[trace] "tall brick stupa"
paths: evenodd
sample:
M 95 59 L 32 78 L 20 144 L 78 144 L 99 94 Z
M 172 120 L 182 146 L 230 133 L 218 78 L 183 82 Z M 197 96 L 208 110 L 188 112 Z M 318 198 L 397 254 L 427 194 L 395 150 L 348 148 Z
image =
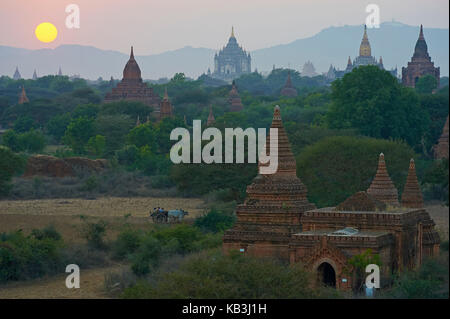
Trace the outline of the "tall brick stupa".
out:
M 233 228 L 225 232 L 223 239 L 223 248 L 225 252 L 236 249 L 254 256 L 266 256 L 288 258 L 288 246 L 290 237 L 293 233 L 301 231 L 300 220 L 302 213 L 315 208 L 314 204 L 310 203 L 307 198 L 307 188 L 296 175 L 296 162 L 281 119 L 280 107 L 276 106 L 274 112 L 271 128 L 278 128 L 278 168 L 274 174 L 258 174 L 246 190 L 247 196 L 243 204 L 239 205 L 236 210 L 237 220 Z M 270 150 L 270 135 L 266 140 L 267 149 Z M 259 166 L 264 165 L 259 162 Z

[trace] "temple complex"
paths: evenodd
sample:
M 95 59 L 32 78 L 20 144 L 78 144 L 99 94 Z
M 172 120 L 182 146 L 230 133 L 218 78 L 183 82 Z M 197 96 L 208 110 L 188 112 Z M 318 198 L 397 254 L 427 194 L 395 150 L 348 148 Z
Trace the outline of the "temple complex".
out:
M 228 100 L 230 107 L 230 111 L 233 112 L 241 111 L 243 108 L 242 102 L 238 92 L 237 87 L 235 83 L 235 81 L 233 81 L 232 84 L 232 88 L 229 93 Z
M 298 95 L 297 91 L 293 85 L 292 86 L 291 74 L 290 76 L 290 71 L 289 69 L 286 82 L 280 93 L 282 97 L 283 96 L 290 97 L 295 97 Z
M 448 159 L 449 157 L 449 116 L 447 116 L 446 123 L 445 123 L 441 137 L 440 137 L 437 145 L 435 145 L 434 150 L 434 155 L 436 159 Z
M 353 256 L 359 255 L 369 250 L 381 258 L 380 274 L 382 285 L 388 283 L 391 274 L 419 266 L 424 258 L 437 255 L 439 251 L 440 239 L 428 212 L 422 206 L 422 197 L 415 173 L 414 161 L 410 162 L 409 172 L 402 199 L 404 207 L 391 205 L 398 202 L 397 193 L 387 172 L 383 154 L 380 155 L 377 172 L 369 190 L 356 193 L 336 207 L 317 208 L 307 200 L 307 190 L 296 174 L 296 163 L 285 131 L 281 120 L 280 107 L 276 106 L 271 128 L 278 128 L 278 170 L 272 175 L 259 174 L 247 188 L 247 195 L 243 204 L 237 206 L 236 212 L 237 220 L 233 228 L 226 231 L 223 237 L 223 251 L 227 253 L 235 249 L 241 253 L 259 257 L 274 257 L 294 263 L 301 263 L 316 275 L 316 284 L 329 286 L 344 290 L 350 290 L 359 287 L 361 283 L 350 261 Z M 266 144 L 271 144 L 268 136 Z
M 29 100 L 27 96 L 23 85 L 22 88 L 21 92 L 19 96 L 18 104 L 22 104 L 30 102 L 29 101 Z
M 393 183 L 389 175 L 387 170 L 383 153 L 381 153 L 379 157 L 378 168 L 375 176 L 370 186 L 367 190 L 367 193 L 372 196 L 376 199 L 385 203 L 389 205 L 397 206 L 399 205 L 398 196 L 398 192 Z
M 329 70 L 326 75 L 329 80 L 333 80 L 336 78 L 342 78 L 346 74 L 350 72 L 355 68 L 361 66 L 374 65 L 378 67 L 383 70 L 385 69 L 383 63 L 382 56 L 378 61 L 372 54 L 371 47 L 367 33 L 367 28 L 365 24 L 364 31 L 359 50 L 359 54 L 352 62 L 350 56 L 349 57 L 347 63 L 346 69 L 342 70 L 339 70 L 331 66 Z M 397 68 L 389 70 L 393 77 L 397 77 Z
M 428 51 L 427 45 L 424 36 L 423 31 L 423 27 L 421 24 L 420 29 L 419 37 L 416 43 L 413 56 L 407 66 L 402 68 L 402 84 L 409 87 L 415 87 L 416 84 L 419 78 L 425 75 L 430 75 L 436 78 L 437 83 L 437 87 L 439 87 L 440 79 L 440 68 L 434 66 L 434 62 L 431 61 L 431 57 L 429 56 Z
M 18 66 L 16 66 L 15 73 L 14 71 L 13 78 L 14 80 L 18 80 L 22 78 L 20 73 L 18 69 Z
M 133 47 L 131 47 L 130 57 L 123 71 L 123 78 L 112 91 L 106 94 L 104 101 L 106 103 L 124 100 L 141 102 L 149 106 L 154 108 L 154 113 L 156 118 L 159 119 L 160 105 L 161 100 L 158 95 L 154 93 L 153 89 L 148 87 L 142 80 L 141 71 L 134 57 Z
M 311 61 L 307 61 L 303 66 L 301 74 L 301 76 L 306 77 L 313 77 L 318 75 L 315 70 L 315 68 L 312 62 Z
M 238 45 L 236 38 L 234 34 L 234 28 L 232 28 L 231 36 L 230 37 L 228 43 L 220 52 L 215 54 L 214 59 L 215 66 L 214 71 L 211 76 L 222 80 L 229 81 L 239 77 L 243 74 L 251 73 L 251 58 L 250 53 L 247 53 L 242 47 Z

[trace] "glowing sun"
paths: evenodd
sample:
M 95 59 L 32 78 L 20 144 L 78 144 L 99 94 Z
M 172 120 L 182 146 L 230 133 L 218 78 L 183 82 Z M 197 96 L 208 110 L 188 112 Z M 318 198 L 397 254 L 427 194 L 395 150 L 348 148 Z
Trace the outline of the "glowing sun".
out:
M 35 34 L 38 40 L 45 43 L 49 43 L 55 40 L 57 36 L 58 32 L 56 27 L 51 23 L 47 22 L 45 22 L 38 25 L 35 30 Z

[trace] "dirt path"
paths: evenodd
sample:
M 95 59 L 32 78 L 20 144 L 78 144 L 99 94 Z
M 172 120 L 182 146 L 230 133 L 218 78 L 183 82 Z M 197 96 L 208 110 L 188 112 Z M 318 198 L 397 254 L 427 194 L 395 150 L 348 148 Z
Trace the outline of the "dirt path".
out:
M 74 299 L 90 299 L 109 298 L 104 288 L 104 276 L 109 272 L 120 270 L 124 266 L 118 265 L 102 268 L 93 268 L 80 272 L 80 289 L 69 289 L 65 286 L 65 282 L 67 274 L 63 274 L 47 278 L 42 278 L 24 282 L 10 283 L 6 285 L 0 286 L 0 299 Z

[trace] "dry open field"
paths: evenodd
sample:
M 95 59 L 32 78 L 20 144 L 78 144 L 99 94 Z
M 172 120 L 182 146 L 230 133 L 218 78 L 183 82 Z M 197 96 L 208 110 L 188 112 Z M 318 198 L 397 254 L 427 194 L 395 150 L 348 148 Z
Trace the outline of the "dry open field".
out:
M 124 215 L 131 215 L 126 219 L 127 223 L 140 227 L 152 223 L 149 217 L 149 211 L 158 206 L 168 209 L 181 208 L 189 212 L 187 220 L 192 219 L 203 213 L 205 208 L 204 200 L 193 198 L 128 198 L 106 197 L 93 200 L 81 199 L 55 199 L 33 200 L 8 200 L 0 201 L 0 232 L 13 231 L 20 229 L 27 233 L 35 228 L 42 228 L 52 224 L 61 234 L 67 242 L 81 242 L 80 228 L 83 222 L 80 218 L 80 214 L 92 219 L 104 219 L 108 224 L 108 238 L 114 237 L 125 221 Z
M 203 213 L 205 208 L 205 203 L 200 199 L 164 198 L 117 198 L 112 197 L 93 200 L 77 199 L 65 199 L 14 201 L 0 201 L 0 232 L 22 229 L 25 233 L 34 228 L 41 228 L 52 224 L 63 236 L 66 242 L 83 242 L 80 231 L 83 222 L 78 215 L 85 215 L 92 219 L 102 218 L 108 222 L 108 238 L 113 239 L 120 230 L 125 220 L 124 215 L 128 214 L 132 215 L 125 221 L 136 228 L 142 228 L 151 223 L 147 213 L 154 207 L 159 206 L 169 209 L 182 208 L 190 212 L 189 220 Z M 65 286 L 65 274 L 23 282 L 18 282 L 0 286 L 0 299 L 5 298 L 109 298 L 104 288 L 104 276 L 109 272 L 119 271 L 124 266 L 118 265 L 113 265 L 105 267 L 83 270 L 81 276 L 81 288 L 69 290 Z M 437 228 L 443 240 L 449 240 L 449 208 L 438 204 L 427 205 L 428 211 L 436 223 Z

